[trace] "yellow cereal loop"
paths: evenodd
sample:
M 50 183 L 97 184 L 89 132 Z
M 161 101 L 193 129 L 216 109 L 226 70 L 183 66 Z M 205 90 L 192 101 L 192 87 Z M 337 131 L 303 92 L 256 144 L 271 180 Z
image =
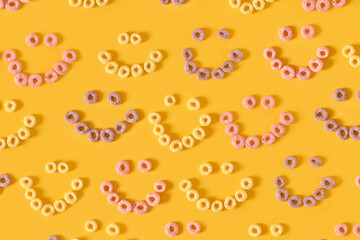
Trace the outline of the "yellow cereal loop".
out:
M 161 122 L 161 118 L 160 114 L 156 113 L 150 113 L 148 116 L 148 120 L 151 124 L 155 124 L 154 125 L 159 123 Z
M 144 69 L 147 73 L 151 73 L 155 71 L 156 70 L 156 66 L 155 62 L 151 60 L 146 60 L 148 61 L 145 61 L 144 65 Z
M 171 140 L 170 146 L 170 150 L 173 152 L 178 152 L 182 151 L 183 147 L 183 145 L 181 141 L 179 140 L 173 140 L 172 142 Z
M 7 139 L 7 146 L 8 146 L 12 148 L 16 147 L 17 145 L 18 147 L 19 142 L 19 138 L 15 135 L 9 135 Z
M 37 195 L 35 190 L 31 188 L 30 188 L 26 190 L 25 193 L 25 197 L 27 200 L 31 200 L 35 198 L 36 198 Z
M 124 65 L 120 67 L 118 73 L 119 77 L 121 78 L 125 78 L 129 77 L 129 76 L 131 72 L 130 68 L 128 66 Z
M 27 189 L 31 188 L 33 185 L 33 180 L 29 177 L 24 177 L 20 179 L 19 183 L 22 188 Z
M 31 115 L 27 115 L 26 117 L 25 115 L 24 121 L 24 125 L 29 128 L 31 128 L 35 126 L 36 124 L 36 120 L 35 116 Z
M 143 73 L 143 68 L 138 64 L 133 64 L 131 67 L 131 73 L 133 77 L 138 77 L 142 75 Z
M 354 55 L 355 55 L 355 48 L 353 46 L 349 45 L 345 46 L 344 46 L 342 50 L 343 57 L 344 56 L 348 58 Z
M 218 200 L 216 200 L 212 203 L 211 208 L 211 210 L 214 212 L 219 212 L 223 210 L 223 205 L 222 201 Z
M 95 0 L 84 0 L 83 5 L 85 8 L 93 8 L 95 5 Z
M 245 2 L 241 5 L 240 10 L 240 12 L 247 15 L 252 14 L 254 9 L 253 5 L 249 2 Z
M 41 210 L 42 215 L 46 216 L 47 217 L 54 215 L 55 211 L 55 209 L 52 204 L 47 204 L 43 205 L 43 206 Z
M 349 58 L 349 62 L 352 67 L 356 68 L 360 67 L 360 57 L 356 55 L 354 55 Z
M 261 227 L 259 225 L 255 224 L 253 225 L 251 225 L 248 230 L 249 235 L 252 237 L 257 237 L 261 235 L 262 231 Z
M 54 203 L 54 207 L 57 212 L 62 212 L 66 210 L 67 204 L 66 205 L 65 201 L 61 200 L 56 200 Z
M 228 162 L 227 163 L 223 163 L 221 166 L 222 173 L 226 175 L 228 175 L 232 173 L 234 169 L 234 167 L 232 163 Z
M 164 126 L 161 124 L 156 124 L 153 129 L 153 131 L 154 135 L 159 136 L 163 134 L 164 134 L 165 130 Z
M 206 136 L 205 130 L 204 129 L 200 127 L 197 127 L 193 129 L 193 135 L 196 140 L 203 140 Z
M 58 165 L 58 172 L 63 173 L 67 173 L 69 171 L 69 167 L 67 163 L 63 162 L 60 162 Z
M 15 111 L 17 106 L 16 102 L 12 100 L 7 100 L 9 101 L 5 101 L 4 106 L 5 111 L 8 112 L 13 112 Z
M 80 7 L 82 4 L 82 0 L 68 0 L 69 5 L 72 7 Z
M 191 136 L 184 136 L 182 139 L 182 141 L 183 145 L 187 148 L 189 148 L 193 147 L 195 143 L 195 139 Z
M 199 122 L 201 126 L 209 126 L 211 123 L 211 117 L 209 115 L 205 114 L 204 114 L 200 116 L 199 121 Z
M 200 101 L 196 98 L 193 97 L 191 98 L 187 101 L 187 105 L 188 109 L 192 110 L 192 111 L 200 109 Z
M 96 231 L 98 227 L 97 223 L 93 220 L 88 220 L 85 224 L 85 230 L 88 232 L 94 232 Z
M 130 39 L 129 35 L 126 33 L 120 33 L 118 36 L 118 42 L 123 45 L 125 45 L 129 43 Z
M 283 232 L 283 228 L 282 225 L 278 224 L 274 224 L 270 227 L 270 231 L 272 235 L 276 237 L 281 236 Z
M 241 189 L 240 189 L 236 191 L 235 194 L 235 198 L 238 202 L 242 202 L 246 201 L 247 197 L 247 194 L 245 190 Z
M 39 198 L 35 198 L 31 200 L 30 205 L 33 210 L 37 211 L 41 209 L 42 207 L 42 202 Z
M 241 179 L 241 187 L 246 190 L 250 190 L 253 186 L 254 184 L 252 178 L 245 178 Z
M 106 64 L 105 69 L 106 73 L 111 74 L 115 74 L 117 73 L 119 69 L 119 65 L 118 63 L 114 61 L 110 61 L 110 62 Z
M 225 197 L 224 204 L 225 209 L 230 210 L 234 209 L 236 207 L 237 203 L 235 198 L 233 197 L 227 197 L 226 199 Z
M 96 0 L 96 4 L 101 7 L 107 5 L 108 4 L 108 0 Z
M 45 165 L 45 171 L 50 174 L 55 173 L 57 171 L 57 167 L 56 163 L 52 162 L 47 162 Z
M 167 134 L 163 134 L 159 136 L 159 142 L 161 145 L 167 147 L 165 146 L 169 146 L 171 140 L 169 135 Z
M 194 189 L 191 189 L 186 192 L 186 197 L 189 201 L 194 202 L 198 200 L 199 199 L 199 195 L 198 191 Z
M 71 183 L 71 186 L 74 191 L 78 191 L 82 189 L 83 187 L 83 181 L 81 179 L 77 178 L 75 179 L 73 179 Z
M 130 38 L 130 42 L 133 44 L 140 44 L 142 41 L 142 39 L 140 35 L 136 33 L 132 33 L 134 34 L 131 34 Z
M 72 205 L 73 203 L 74 205 L 77 201 L 77 196 L 74 192 L 70 191 L 68 192 L 66 192 L 64 196 L 65 202 Z
M 255 9 L 259 11 L 259 10 L 263 10 L 265 6 L 265 1 L 263 0 L 253 0 L 252 3 Z
M 98 53 L 98 59 L 102 64 L 106 64 L 110 62 L 112 60 L 112 56 L 111 53 L 110 53 L 107 51 L 102 51 Z
M 185 192 L 189 191 L 192 187 L 192 183 L 191 181 L 187 179 L 184 179 L 180 181 L 179 185 L 179 189 L 184 192 Z
M 169 94 L 170 95 L 166 95 L 164 99 L 164 102 L 166 106 L 172 106 L 176 104 L 176 99 L 173 95 Z
M 213 168 L 211 164 L 209 163 L 202 163 L 199 168 L 199 170 L 200 174 L 206 176 L 206 175 L 210 175 L 213 171 Z
M 6 147 L 6 143 L 5 139 L 1 138 L 0 139 L 0 150 L 4 149 Z
M 157 50 L 154 50 L 150 52 L 150 59 L 155 62 L 158 63 L 162 61 L 163 57 L 162 53 L 161 52 Z
M 233 8 L 240 8 L 241 4 L 241 0 L 229 0 L 229 5 Z
M 210 207 L 210 201 L 206 198 L 202 198 L 200 199 L 196 202 L 196 204 L 198 209 L 204 211 L 209 209 Z
M 19 129 L 17 135 L 18 133 L 18 137 L 22 140 L 25 140 L 29 138 L 30 136 L 30 130 L 28 128 L 24 127 L 23 127 Z
M 114 223 L 110 223 L 106 228 L 106 233 L 110 236 L 116 236 L 120 234 L 120 229 L 118 225 Z

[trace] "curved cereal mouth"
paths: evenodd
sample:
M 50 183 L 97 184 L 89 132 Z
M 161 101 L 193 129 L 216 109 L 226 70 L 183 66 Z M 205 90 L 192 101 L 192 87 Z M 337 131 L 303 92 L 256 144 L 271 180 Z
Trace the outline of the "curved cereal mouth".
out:
M 232 0 L 228 2 L 230 6 L 231 7 L 236 10 L 240 10 L 240 14 L 241 13 L 245 15 L 249 15 L 263 10 L 269 7 L 275 1 L 271 2 L 260 1 L 244 2 L 240 1 L 242 0 Z

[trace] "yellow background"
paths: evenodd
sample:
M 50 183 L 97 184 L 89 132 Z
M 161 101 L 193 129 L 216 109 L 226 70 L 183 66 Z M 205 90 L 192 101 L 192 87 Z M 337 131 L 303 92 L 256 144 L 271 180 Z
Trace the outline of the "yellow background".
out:
M 247 232 L 248 226 L 257 222 L 263 226 L 264 233 L 259 239 L 273 238 L 268 229 L 273 223 L 282 223 L 285 227 L 284 239 L 336 239 L 333 229 L 338 222 L 346 222 L 352 226 L 360 221 L 358 216 L 360 193 L 353 180 L 359 173 L 358 149 L 360 144 L 352 140 L 341 142 L 335 134 L 326 132 L 322 124 L 313 119 L 312 114 L 317 107 L 331 108 L 331 116 L 347 126 L 359 124 L 359 102 L 354 94 L 360 89 L 358 69 L 352 69 L 340 51 L 345 44 L 360 44 L 360 33 L 357 26 L 360 4 L 358 0 L 349 0 L 345 7 L 322 13 L 317 12 L 307 13 L 302 9 L 300 0 L 277 0 L 260 12 L 247 16 L 230 7 L 227 0 L 188 0 L 184 6 L 162 5 L 156 0 L 109 0 L 109 6 L 90 9 L 70 7 L 66 0 L 33 0 L 17 11 L 0 10 L 1 31 L 0 50 L 16 49 L 26 73 L 44 73 L 52 68 L 53 62 L 61 60 L 62 51 L 69 48 L 76 50 L 79 60 L 70 66 L 69 72 L 53 84 L 45 84 L 38 88 L 20 88 L 15 85 L 4 61 L 0 60 L 0 103 L 12 98 L 22 103 L 16 113 L 8 114 L 0 108 L 1 123 L 0 130 L 2 138 L 16 132 L 26 114 L 37 114 L 39 124 L 32 131 L 33 137 L 15 149 L 6 149 L 0 152 L 0 172 L 12 174 L 14 184 L 0 192 L 0 239 L 45 239 L 53 233 L 67 239 L 77 237 L 82 240 L 109 239 L 167 239 L 163 229 L 166 222 L 175 221 L 182 224 L 182 232 L 176 239 L 250 239 Z M 219 114 L 225 111 L 235 111 L 243 135 L 260 135 L 267 132 L 282 111 L 292 111 L 297 119 L 283 138 L 271 146 L 262 146 L 254 151 L 234 149 L 224 131 L 224 127 L 218 120 Z M 248 201 L 233 210 L 219 213 L 199 211 L 176 186 L 182 178 L 194 179 L 202 193 L 211 198 L 224 198 L 240 187 L 240 179 L 246 176 L 254 177 L 255 184 Z M 203 113 L 212 113 L 214 124 L 207 129 L 208 137 L 193 148 L 179 153 L 173 153 L 159 145 L 145 116 L 154 110 L 162 113 L 167 131 L 182 136 L 191 133 L 192 128 L 198 125 L 198 117 Z M 90 143 L 86 137 L 75 134 L 74 127 L 64 122 L 64 115 L 70 108 L 81 111 L 85 119 L 99 128 L 112 127 L 115 122 L 122 120 L 127 109 L 140 109 L 142 120 L 133 125 L 128 132 L 112 143 Z M 79 176 L 87 181 L 78 203 L 60 214 L 47 218 L 31 209 L 18 182 L 22 176 L 33 176 L 40 196 L 50 201 L 62 198 L 64 192 L 70 190 L 70 181 Z M 120 214 L 115 206 L 110 206 L 98 187 L 104 180 L 117 181 L 116 191 L 131 200 L 144 198 L 152 189 L 154 180 L 165 180 L 171 183 L 162 203 L 143 216 L 133 214 Z M 281 79 L 280 72 L 273 71 L 262 55 L 263 49 L 272 45 L 281 49 L 280 57 L 297 66 L 307 65 L 309 60 L 316 57 L 316 48 L 323 46 L 331 47 L 331 56 L 325 62 L 325 69 L 307 81 Z M 181 52 L 186 46 L 195 49 L 195 60 L 205 67 L 217 67 L 226 59 L 231 48 L 239 48 L 245 52 L 245 60 L 236 64 L 236 70 L 220 81 L 211 80 L 202 82 L 184 73 Z M 129 64 L 144 62 L 153 48 L 164 52 L 164 59 L 156 72 L 137 78 L 122 79 L 105 73 L 104 67 L 97 59 L 97 53 L 102 50 L 112 50 L 119 62 Z M 293 194 L 307 195 L 320 186 L 321 177 L 332 176 L 337 180 L 336 188 L 328 192 L 328 197 L 314 208 L 291 209 L 287 204 L 276 201 L 273 180 L 278 175 L 286 176 L 289 188 Z M 120 176 L 115 171 L 115 164 L 121 160 L 129 160 L 135 165 L 142 158 L 153 160 L 155 167 L 151 173 L 142 174 L 135 169 L 128 176 Z M 258 106 L 254 111 L 245 110 L 242 105 L 242 98 L 251 94 L 258 97 L 274 95 L 278 104 L 274 110 L 268 111 Z M 51 32 L 58 33 L 60 44 L 50 50 L 43 44 L 31 49 L 23 42 L 26 35 L 34 32 L 42 36 Z M 235 162 L 238 170 L 230 176 L 225 176 L 218 170 L 209 177 L 199 176 L 198 167 L 202 162 L 212 162 L 218 166 L 225 161 Z M 71 171 L 65 175 L 45 173 L 44 166 L 47 161 L 70 161 Z M 117 35 L 122 32 L 139 32 L 144 38 L 143 44 L 122 46 L 117 43 Z M 296 39 L 283 43 L 278 37 L 278 30 L 285 25 L 296 27 Z M 87 90 L 96 90 L 102 93 L 102 101 L 93 105 L 86 104 L 82 98 Z M 338 103 L 333 100 L 332 93 L 337 88 L 348 88 L 352 94 L 346 102 Z M 300 27 L 313 23 L 316 27 L 316 37 L 310 40 L 300 37 Z M 106 99 L 107 92 L 121 91 L 124 102 L 119 106 L 111 106 Z M 187 221 L 199 221 L 205 230 L 200 234 L 192 237 L 186 230 Z M 201 97 L 202 109 L 191 113 L 184 105 L 189 97 Z M 122 234 L 117 237 L 108 237 L 105 232 L 106 225 L 111 222 L 120 223 Z M 296 169 L 288 170 L 283 165 L 283 159 L 289 155 L 297 155 L 301 161 Z M 195 42 L 191 37 L 192 30 L 202 27 L 208 31 L 204 42 Z M 84 222 L 90 219 L 98 220 L 101 228 L 95 233 L 85 233 Z M 324 160 L 324 166 L 318 169 L 309 166 L 307 160 L 315 154 Z M 164 106 L 163 99 L 166 94 L 176 94 L 178 104 L 172 108 Z M 231 39 L 227 41 L 217 40 L 216 33 L 221 27 L 231 30 Z M 347 239 L 356 238 L 351 232 Z

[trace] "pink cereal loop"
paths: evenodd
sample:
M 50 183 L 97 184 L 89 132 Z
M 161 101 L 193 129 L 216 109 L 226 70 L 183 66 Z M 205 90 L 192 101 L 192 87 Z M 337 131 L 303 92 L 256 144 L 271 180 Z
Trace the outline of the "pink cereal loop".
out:
M 287 26 L 284 27 L 279 30 L 279 35 L 280 39 L 284 41 L 288 41 L 292 39 L 293 37 L 293 32 L 291 28 Z
M 356 224 L 353 228 L 353 233 L 358 237 L 360 237 L 360 224 Z
M 148 209 L 149 208 L 147 203 L 143 201 L 138 201 L 133 204 L 133 211 L 137 214 L 143 214 L 147 213 Z
M 4 2 L 6 2 L 5 8 L 6 7 L 7 10 L 14 11 L 19 9 L 20 8 L 20 4 L 19 0 L 9 0 Z
M 125 175 L 129 173 L 130 171 L 130 166 L 128 162 L 126 161 L 121 161 L 116 164 L 116 172 L 121 175 Z
M 4 2 L 4 0 L 0 0 L 0 9 L 3 9 L 5 5 Z
M 305 25 L 307 26 L 303 26 L 301 29 L 301 34 L 303 37 L 308 39 L 314 37 L 315 33 L 314 27 L 311 25 Z
M 330 7 L 330 4 L 329 0 L 318 0 L 316 4 L 316 8 L 319 12 L 323 12 L 328 11 Z
M 320 72 L 323 68 L 323 62 L 320 58 L 316 58 L 311 60 L 310 59 L 309 65 L 310 69 L 312 70 L 310 71 L 316 72 Z
M 294 69 L 292 67 L 285 65 L 285 66 L 281 68 L 281 76 L 285 79 L 293 79 L 295 77 L 296 73 Z
M 225 128 L 225 133 L 229 136 L 234 136 L 238 134 L 239 132 L 239 128 L 238 124 L 234 123 L 229 123 L 231 124 L 227 124 Z
M 54 47 L 56 46 L 58 42 L 57 40 L 57 36 L 55 34 L 51 33 L 49 34 L 47 34 L 44 38 L 44 42 L 46 46 L 50 47 Z
M 20 0 L 20 2 L 25 3 L 27 3 L 31 1 L 29 0 Z
M 10 73 L 15 75 L 16 74 L 20 73 L 22 69 L 22 64 L 18 61 L 11 61 L 8 65 L 8 70 Z
M 34 75 L 30 75 L 28 78 L 28 82 L 29 86 L 34 87 L 39 87 L 42 83 L 42 77 L 38 74 L 32 74 Z
M 58 80 L 58 74 L 54 71 L 52 70 L 46 73 L 44 78 L 47 83 L 53 83 Z
M 266 109 L 271 109 L 275 107 L 275 101 L 273 97 L 271 96 L 267 96 L 263 97 L 261 101 L 261 105 Z
M 275 141 L 275 136 L 271 133 L 265 133 L 262 137 L 262 143 L 265 145 L 270 145 L 274 143 Z
M 339 236 L 340 237 L 345 237 L 343 236 L 347 235 L 348 231 L 348 229 L 347 225 L 343 223 L 340 223 L 336 225 L 334 231 L 335 229 L 335 234 Z
M 178 235 L 179 231 L 178 223 L 177 225 L 175 222 L 171 222 L 165 225 L 165 234 L 170 237 L 174 237 L 174 236 Z
M 307 67 L 300 67 L 296 69 L 296 77 L 300 80 L 308 80 L 312 75 L 311 70 Z
M 108 193 L 107 199 L 110 204 L 117 204 L 120 200 L 120 198 L 118 194 L 113 192 L 109 194 Z
M 26 44 L 31 47 L 36 47 L 39 43 L 39 38 L 37 34 L 33 33 L 28 35 L 27 35 L 25 39 Z
M 54 69 L 56 73 L 60 75 L 64 75 L 68 70 L 67 64 L 65 62 L 59 61 L 60 62 L 56 62 L 54 65 Z
M 144 160 L 140 160 L 138 164 L 138 167 L 139 171 L 144 172 L 142 173 L 146 173 L 150 171 L 151 171 L 152 167 L 152 165 L 148 160 L 142 159 Z
M 158 181 L 154 183 L 154 188 L 155 192 L 160 193 L 164 192 L 165 190 L 166 192 L 166 183 L 163 181 Z
M 263 53 L 265 59 L 268 60 L 273 60 L 276 56 L 276 52 L 274 48 L 266 48 Z
M 76 61 L 77 57 L 76 53 L 72 50 L 65 50 L 63 53 L 62 57 L 64 62 L 68 63 L 72 63 Z
M 126 214 L 131 212 L 133 210 L 132 206 L 130 202 L 124 199 L 122 200 L 120 200 L 118 204 L 118 210 L 122 213 Z
M 9 62 L 14 61 L 16 58 L 16 54 L 14 50 L 7 50 L 3 53 L 3 57 L 4 61 Z
M 160 202 L 160 195 L 156 192 L 151 192 L 153 193 L 149 193 L 146 197 L 146 201 L 148 204 L 148 205 L 153 207 L 158 205 Z
M 330 53 L 328 48 L 326 47 L 321 47 L 317 49 L 317 56 L 322 59 L 326 59 L 329 55 L 329 53 Z
M 233 116 L 231 112 L 225 112 L 220 115 L 220 119 L 221 123 L 226 124 L 231 123 L 233 120 Z
M 16 84 L 20 87 L 23 87 L 27 85 L 28 83 L 28 78 L 26 74 L 22 73 L 17 73 L 19 74 L 16 74 L 14 79 Z
M 200 232 L 201 230 L 201 225 L 199 223 L 192 221 L 193 222 L 189 222 L 187 225 L 187 231 L 191 234 L 196 234 Z
M 332 3 L 334 7 L 338 8 L 342 7 L 346 4 L 346 0 L 332 0 Z
M 240 135 L 237 135 L 233 137 L 231 141 L 232 144 L 234 148 L 238 149 L 242 149 L 245 145 L 245 139 L 244 137 Z
M 294 121 L 294 116 L 289 112 L 284 112 L 280 114 L 280 123 L 286 126 L 287 126 L 291 125 Z
M 103 182 L 100 186 L 101 192 L 104 194 L 110 194 L 113 190 L 113 186 L 111 182 Z
M 243 101 L 243 106 L 248 109 L 252 109 L 256 106 L 257 102 L 255 98 L 256 97 L 250 96 L 248 96 L 244 98 Z
M 358 176 L 355 178 L 355 182 L 356 186 L 360 188 L 360 176 Z
M 246 147 L 251 150 L 255 149 L 259 147 L 260 141 L 258 137 L 252 136 L 250 137 L 248 137 L 245 142 Z
M 316 6 L 315 0 L 303 0 L 302 5 L 302 6 L 306 11 L 310 12 L 314 10 L 315 10 Z
M 270 64 L 272 69 L 275 70 L 280 70 L 283 66 L 283 64 L 281 60 L 277 58 L 274 58 L 273 61 L 272 59 Z
M 280 137 L 282 137 L 285 133 L 285 129 L 283 125 L 278 123 L 277 124 L 273 124 L 271 127 L 271 131 L 275 136 L 279 138 Z

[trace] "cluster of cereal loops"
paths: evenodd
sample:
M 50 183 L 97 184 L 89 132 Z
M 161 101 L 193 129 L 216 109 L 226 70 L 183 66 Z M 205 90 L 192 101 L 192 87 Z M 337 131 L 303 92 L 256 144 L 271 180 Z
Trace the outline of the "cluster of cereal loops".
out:
M 248 232 L 251 237 L 258 237 L 263 233 L 262 228 L 260 225 L 256 224 L 249 225 Z M 274 237 L 278 237 L 282 235 L 284 231 L 283 226 L 280 224 L 272 224 L 270 228 L 270 232 Z
M 343 237 L 347 235 L 349 231 L 348 225 L 344 223 L 340 223 L 336 225 L 334 229 L 336 235 L 340 237 Z M 360 224 L 356 224 L 353 228 L 353 233 L 357 236 L 355 237 L 360 237 Z
M 179 184 L 179 189 L 186 193 L 186 198 L 192 202 L 196 202 L 196 205 L 199 210 L 204 211 L 211 209 L 214 212 L 221 212 L 224 208 L 227 210 L 233 210 L 237 206 L 237 202 L 242 203 L 246 201 L 248 196 L 246 190 L 252 189 L 254 184 L 252 178 L 247 177 L 240 180 L 242 181 L 240 182 L 242 189 L 236 190 L 234 196 L 229 196 L 224 199 L 224 201 L 220 200 L 215 200 L 211 203 L 209 199 L 204 197 L 200 199 L 200 193 L 195 189 L 193 189 L 193 185 L 191 181 L 187 179 L 181 180 Z M 205 166 L 201 171 L 207 172 L 212 170 L 209 166 Z M 204 174 L 207 175 L 209 174 Z
M 25 3 L 24 4 L 29 2 L 31 0 L 0 0 L 0 9 L 3 9 L 5 7 L 6 9 L 10 11 L 14 11 L 19 9 L 21 5 L 21 3 Z
M 182 59 L 186 62 L 184 66 L 184 71 L 188 74 L 195 74 L 198 79 L 202 81 L 207 80 L 211 77 L 216 80 L 220 80 L 224 78 L 225 73 L 231 73 L 234 69 L 234 62 L 239 62 L 243 59 L 244 55 L 240 50 L 236 49 L 231 50 L 229 54 L 230 60 L 223 62 L 220 68 L 215 68 L 210 71 L 205 68 L 198 68 L 197 64 L 193 61 L 194 55 L 193 50 L 187 48 L 182 51 Z M 192 34 L 193 39 L 197 41 L 202 41 L 205 37 L 205 31 L 202 29 L 195 29 Z M 229 32 L 223 29 L 220 29 L 217 34 L 218 38 L 227 40 L 230 36 Z
M 111 223 L 106 226 L 106 233 L 110 236 L 116 236 L 120 234 L 120 228 L 118 224 L 114 223 Z M 89 220 L 87 221 L 86 221 L 84 226 L 85 230 L 86 231 L 92 233 L 97 231 L 98 229 L 98 225 L 97 221 L 93 220 Z
M 62 173 L 67 173 L 69 171 L 69 167 L 67 163 L 65 162 L 56 163 L 54 162 L 47 162 L 45 166 L 45 170 L 47 173 L 52 174 L 58 171 L 59 173 L 64 174 Z
M 36 120 L 35 116 L 31 115 L 26 115 L 28 116 L 25 116 L 23 121 L 25 126 L 18 129 L 17 134 L 12 134 L 8 136 L 6 140 L 4 138 L 0 138 L 0 150 L 4 149 L 7 146 L 11 148 L 17 147 L 19 145 L 20 141 L 21 140 L 25 141 L 29 138 L 31 134 L 29 128 L 33 128 L 36 124 Z M 7 100 L 9 101 L 5 101 L 4 106 L 5 111 L 10 113 L 15 111 L 17 106 L 16 102 L 13 100 Z
M 200 165 L 199 170 L 200 174 L 205 176 L 209 175 L 213 173 L 213 169 L 214 169 L 211 163 L 204 163 Z M 226 175 L 230 175 L 234 170 L 234 165 L 230 162 L 226 162 L 221 165 L 221 169 L 222 173 Z
M 201 141 L 206 137 L 206 133 L 203 127 L 208 127 L 211 123 L 211 117 L 206 114 L 201 115 L 199 119 L 199 124 L 200 122 L 201 127 L 195 127 L 192 132 L 192 135 L 183 136 L 181 140 L 176 139 L 172 141 L 169 135 L 165 133 L 165 127 L 161 123 L 161 118 L 160 114 L 153 112 L 148 115 L 148 121 L 154 125 L 153 130 L 154 135 L 158 136 L 158 140 L 160 144 L 165 147 L 169 146 L 170 150 L 173 152 L 178 152 L 182 151 L 184 147 L 189 149 L 193 147 L 195 143 L 195 140 Z M 195 98 L 190 98 L 187 103 L 187 107 L 191 110 L 198 110 L 200 107 L 200 101 Z M 171 104 L 176 101 L 176 100 L 168 95 L 165 99 L 166 106 L 167 105 Z
M 251 14 L 255 11 L 253 10 L 259 11 L 264 9 L 267 1 L 268 4 L 274 2 L 274 0 L 252 0 L 252 2 L 243 2 L 243 4 L 241 0 L 229 0 L 229 3 L 231 7 L 235 9 L 240 8 L 240 12 L 247 15 Z
M 64 194 L 64 200 L 60 199 L 53 202 L 55 203 L 43 204 L 43 201 L 37 197 L 37 193 L 33 186 L 33 179 L 29 177 L 24 177 L 20 179 L 20 186 L 25 189 L 26 189 L 25 194 L 25 198 L 30 201 L 30 205 L 33 210 L 37 211 L 41 209 L 42 215 L 48 217 L 53 215 L 57 212 L 58 213 L 64 212 L 68 205 L 74 205 L 78 200 L 77 196 L 75 192 L 80 191 L 83 187 L 83 181 L 78 178 L 73 179 L 71 183 L 71 187 L 73 191 L 69 191 Z M 59 171 L 61 171 L 60 168 L 60 163 L 59 166 Z M 56 170 L 56 164 L 55 166 L 55 172 Z
M 315 9 L 319 11 L 320 12 L 324 12 L 329 10 L 331 6 L 331 3 L 329 2 L 332 2 L 333 7 L 338 8 L 342 7 L 346 4 L 346 0 L 316 0 L 318 1 L 312 0 L 303 0 L 302 5 L 302 6 L 306 11 L 310 12 L 315 10 Z
M 167 224 L 166 224 L 164 228 L 166 236 L 173 237 L 178 235 L 179 233 L 179 224 L 175 222 L 171 222 Z M 198 222 L 192 221 L 187 223 L 187 231 L 191 234 L 198 234 L 201 230 L 201 226 Z
M 95 7 L 96 5 L 102 7 L 108 4 L 108 0 L 68 0 L 69 5 L 72 7 L 81 7 L 79 6 L 83 5 L 85 9 L 86 7 L 87 9 Z
M 181 5 L 185 3 L 185 0 L 171 0 L 171 2 L 175 5 Z M 166 5 L 170 3 L 170 0 L 159 0 L 160 3 L 164 5 Z
M 12 182 L 11 177 L 7 174 L 0 174 L 0 188 L 4 188 L 8 187 L 11 183 Z
M 115 125 L 113 129 L 107 128 L 100 130 L 96 128 L 90 128 L 89 124 L 85 122 L 79 122 L 80 118 L 80 114 L 73 110 L 66 112 L 64 119 L 67 123 L 72 124 L 76 123 L 75 127 L 75 131 L 79 134 L 87 134 L 88 138 L 90 142 L 97 142 L 101 139 L 103 142 L 107 143 L 111 142 L 115 140 L 116 134 L 121 135 L 125 133 L 127 129 L 127 124 L 123 121 L 118 121 Z M 125 121 L 130 124 L 135 123 L 139 120 L 140 117 L 138 111 L 134 110 L 128 110 L 125 115 Z M 99 98 L 98 94 L 94 91 L 89 91 L 85 93 L 84 99 L 87 104 L 93 104 L 97 102 Z M 114 92 L 108 93 L 108 101 L 113 105 L 119 105 L 121 102 L 121 98 L 119 94 Z
M 349 64 L 354 68 L 360 68 L 360 56 L 359 56 L 355 54 L 356 52 L 354 47 L 350 45 L 348 45 L 343 47 L 342 52 L 343 56 L 346 56 L 344 57 L 349 58 Z

